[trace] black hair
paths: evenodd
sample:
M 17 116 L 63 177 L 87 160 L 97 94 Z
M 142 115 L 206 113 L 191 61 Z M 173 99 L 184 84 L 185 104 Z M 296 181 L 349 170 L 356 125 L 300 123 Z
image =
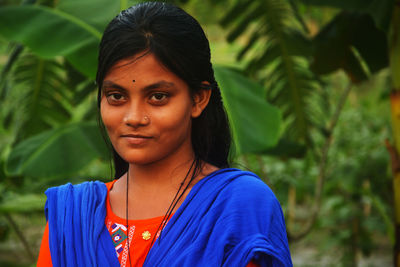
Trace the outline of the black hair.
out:
M 221 93 L 214 76 L 208 40 L 203 30 L 197 21 L 182 9 L 171 4 L 159 2 L 145 2 L 133 6 L 121 12 L 110 22 L 105 31 L 100 44 L 96 81 L 99 88 L 98 93 L 98 104 L 99 110 L 102 94 L 101 89 L 104 78 L 111 67 L 121 60 L 137 55 L 142 52 L 153 54 L 158 60 L 172 72 L 186 82 L 192 95 L 199 90 L 212 90 L 210 101 L 199 117 L 192 119 L 192 144 L 195 155 L 197 168 L 201 166 L 200 162 L 207 162 L 220 168 L 229 167 L 228 159 L 231 142 L 230 129 L 226 113 L 222 103 Z M 127 172 L 129 164 L 112 148 L 115 171 L 115 179 Z M 211 86 L 206 86 L 202 81 L 207 81 Z

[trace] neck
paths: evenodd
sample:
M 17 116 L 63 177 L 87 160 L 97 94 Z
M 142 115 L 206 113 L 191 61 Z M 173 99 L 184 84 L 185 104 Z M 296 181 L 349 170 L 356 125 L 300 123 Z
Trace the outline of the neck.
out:
M 129 169 L 129 179 L 130 185 L 137 187 L 148 188 L 158 188 L 175 187 L 180 185 L 187 173 L 194 160 L 194 156 L 182 162 L 178 165 L 174 164 L 171 164 L 167 161 L 162 163 L 145 165 L 140 165 L 130 164 Z M 190 174 L 187 176 L 191 176 L 191 172 Z
M 195 156 L 191 146 L 185 146 L 187 147 L 182 147 L 174 153 L 163 159 L 147 164 L 141 164 L 129 163 L 129 190 L 136 188 L 137 189 L 152 192 L 158 191 L 160 194 L 164 191 L 176 190 L 181 184 L 194 160 Z M 191 176 L 191 172 L 190 174 L 187 176 Z

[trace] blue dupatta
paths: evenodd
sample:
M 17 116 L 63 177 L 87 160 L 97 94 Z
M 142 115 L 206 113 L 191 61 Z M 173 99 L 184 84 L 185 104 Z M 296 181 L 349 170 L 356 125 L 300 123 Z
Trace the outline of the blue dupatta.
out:
M 46 191 L 47 199 L 45 210 L 46 218 L 48 222 L 49 232 L 49 245 L 53 266 L 106 266 L 115 267 L 120 266 L 111 237 L 105 225 L 107 188 L 105 184 L 97 181 L 95 182 L 86 182 L 81 184 L 75 185 L 68 184 L 57 187 L 51 188 Z
M 144 264 L 146 266 L 245 266 L 253 259 L 261 266 L 292 266 L 288 245 L 283 214 L 279 203 L 269 187 L 252 173 L 234 169 L 222 169 L 211 174 L 199 181 L 192 189 L 182 204 L 168 223 L 162 233 L 151 249 Z M 107 193 L 106 186 L 100 182 L 89 182 L 73 186 L 69 184 L 47 190 L 46 216 L 48 220 L 51 257 L 54 266 L 119 266 L 112 240 L 104 223 L 106 212 L 105 202 Z

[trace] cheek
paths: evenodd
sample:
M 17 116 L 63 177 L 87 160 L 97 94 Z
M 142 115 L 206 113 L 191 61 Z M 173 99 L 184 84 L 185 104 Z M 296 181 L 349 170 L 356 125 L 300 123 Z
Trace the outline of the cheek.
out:
M 191 106 L 187 105 L 180 105 L 182 106 L 177 106 L 164 112 L 161 112 L 157 118 L 158 123 L 165 132 L 169 134 L 177 134 L 182 131 L 187 132 L 188 128 L 190 127 L 191 117 Z
M 108 122 L 109 124 L 109 119 L 108 117 L 109 113 L 108 113 L 106 108 L 103 107 L 105 106 L 101 104 L 100 109 L 100 113 L 101 119 L 105 127 L 107 128 Z
M 102 105 L 100 109 L 100 113 L 102 121 L 111 139 L 112 136 L 111 136 L 116 127 L 119 123 L 119 121 L 118 117 L 119 117 L 118 113 L 114 110 L 110 109 L 105 106 Z

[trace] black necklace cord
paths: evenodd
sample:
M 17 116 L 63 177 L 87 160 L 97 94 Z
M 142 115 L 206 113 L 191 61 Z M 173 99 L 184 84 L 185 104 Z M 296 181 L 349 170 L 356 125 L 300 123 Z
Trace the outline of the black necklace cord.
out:
M 153 237 L 145 258 L 145 262 L 148 254 L 155 241 L 156 235 L 160 231 L 159 239 L 161 239 L 161 234 L 168 221 L 172 214 L 172 213 L 176 206 L 182 198 L 184 194 L 187 190 L 193 181 L 197 174 L 197 171 L 200 165 L 198 158 L 195 158 L 192 163 L 182 182 L 169 207 L 165 215 L 164 216 L 162 221 L 158 227 Z M 132 267 L 131 262 L 130 244 L 129 233 L 129 223 L 128 219 L 129 215 L 128 208 L 129 203 L 128 199 L 129 195 L 129 167 L 127 172 L 126 191 L 126 216 L 127 238 L 127 243 L 129 262 L 130 267 Z M 183 191 L 179 194 L 189 175 L 193 168 L 194 167 L 191 178 L 186 186 Z
M 188 183 L 182 192 L 179 196 L 177 200 L 171 203 L 172 206 L 169 212 L 168 214 L 167 212 L 167 218 L 162 221 L 162 225 L 160 234 L 159 238 L 161 242 L 161 237 L 162 231 L 168 222 L 169 218 L 172 216 L 172 212 L 175 208 L 177 204 L 180 201 L 187 190 L 196 176 L 196 170 L 198 166 L 199 162 L 198 164 L 197 160 L 194 160 L 190 169 L 189 170 L 189 171 L 181 185 L 182 186 L 187 178 L 192 168 L 194 163 L 195 163 L 195 167 L 191 177 Z M 177 196 L 179 192 L 178 190 L 177 194 Z
M 129 229 L 129 225 L 128 214 L 129 216 L 128 210 L 128 206 L 129 200 L 128 202 L 129 188 L 129 166 L 127 171 L 126 188 L 126 218 L 127 236 L 127 246 L 128 252 L 129 266 L 132 267 L 131 262 L 130 246 L 130 242 L 129 235 L 130 234 Z
M 151 248 L 154 243 L 156 235 L 160 230 L 160 234 L 159 239 L 161 236 L 161 234 L 162 230 L 166 224 L 166 222 L 170 217 L 176 205 L 176 203 L 178 203 L 181 197 L 181 194 L 177 200 L 177 198 L 181 190 L 195 163 L 195 161 L 194 159 L 181 184 L 170 205 L 164 216 L 162 221 L 158 227 L 155 234 L 152 239 L 152 241 L 150 247 Z M 187 189 L 185 188 L 183 192 Z
M 161 242 L 161 235 L 164 228 L 168 221 L 171 216 L 172 212 L 186 191 L 196 175 L 196 170 L 198 166 L 198 160 L 199 159 L 195 158 L 192 163 L 181 184 L 179 188 L 164 217 L 162 221 L 158 227 L 152 239 L 152 241 L 146 254 L 146 256 L 144 262 L 146 262 L 147 256 L 155 241 L 155 237 L 160 230 L 160 234 L 158 238 Z M 191 179 L 190 179 L 188 184 L 184 189 L 180 195 L 179 194 L 189 175 L 193 168 L 193 166 L 195 166 Z

